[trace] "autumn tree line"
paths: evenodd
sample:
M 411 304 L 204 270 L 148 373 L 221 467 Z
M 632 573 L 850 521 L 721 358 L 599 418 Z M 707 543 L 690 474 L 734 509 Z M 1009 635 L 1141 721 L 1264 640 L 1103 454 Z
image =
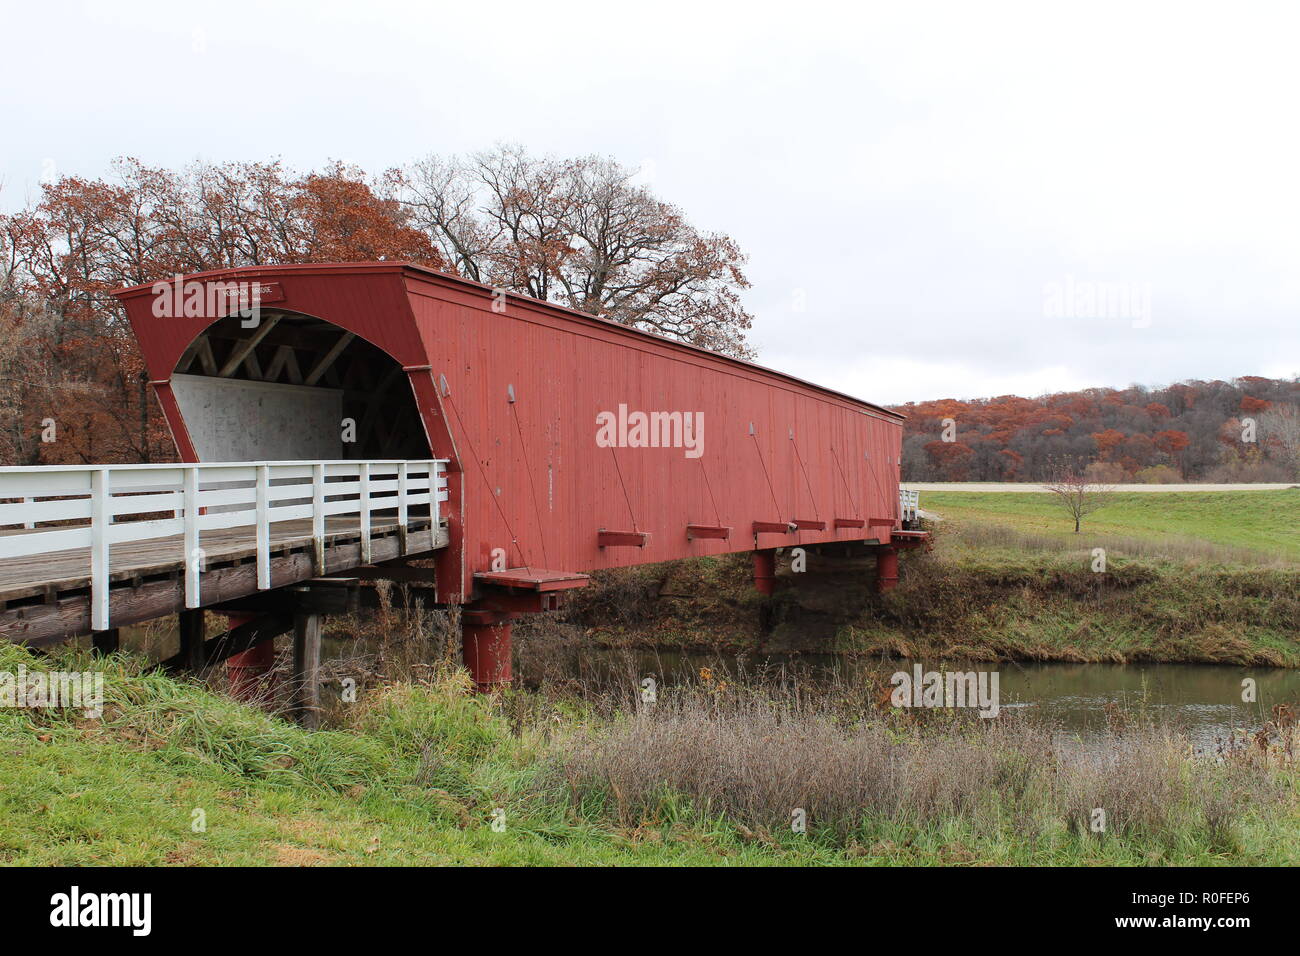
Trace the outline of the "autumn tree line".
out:
M 902 463 L 904 481 L 1049 481 L 1063 469 L 1085 475 L 1103 485 L 1127 482 L 1174 483 L 1185 481 L 1228 482 L 1283 482 L 1300 480 L 1300 381 L 1247 376 L 1228 381 L 1189 381 L 1162 388 L 1090 389 L 1029 398 L 1011 396 L 965 401 L 948 399 L 897 406 L 906 416 Z
M 56 177 L 42 184 L 40 195 L 20 211 L 0 220 L 0 464 L 166 461 L 175 458 L 172 441 L 148 385 L 141 354 L 111 290 L 198 271 L 254 265 L 372 260 L 410 261 L 739 357 L 753 357 L 745 336 L 752 319 L 740 303 L 745 257 L 730 237 L 696 229 L 678 208 L 657 198 L 633 171 L 603 157 L 538 158 L 513 145 L 468 156 L 429 158 L 373 176 L 340 162 L 302 174 L 278 162 L 198 163 L 176 170 L 150 167 L 134 159 L 119 159 L 107 178 Z
M 303 174 L 276 162 L 197 163 L 175 171 L 120 158 L 107 178 L 56 177 L 23 209 L 0 220 L 0 464 L 165 461 L 175 457 L 172 442 L 148 384 L 141 356 L 112 289 L 204 270 L 284 263 L 396 260 L 418 263 L 735 356 L 754 357 L 746 338 L 752 319 L 741 303 L 745 257 L 729 236 L 697 230 L 677 207 L 656 197 L 635 172 L 605 157 L 537 158 L 515 145 L 461 157 L 433 156 L 374 175 L 337 162 Z M 1096 389 L 1028 399 L 1010 396 L 974 401 L 943 400 L 908 405 L 902 470 L 908 480 L 1045 480 L 1065 462 L 1108 482 L 1135 480 L 1283 481 L 1300 477 L 1300 384 L 1246 376 L 1229 382 L 1188 382 L 1161 389 Z

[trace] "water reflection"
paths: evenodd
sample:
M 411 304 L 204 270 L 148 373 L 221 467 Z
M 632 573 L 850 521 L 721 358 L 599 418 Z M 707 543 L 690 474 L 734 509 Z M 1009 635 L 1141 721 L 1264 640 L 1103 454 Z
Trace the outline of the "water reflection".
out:
M 521 649 L 518 677 L 526 684 L 575 678 L 587 685 L 637 686 L 643 677 L 652 676 L 663 686 L 697 678 L 702 667 L 719 673 L 785 681 L 855 681 L 874 675 L 879 679 L 921 663 L 926 670 L 997 670 L 1000 675 L 1001 707 L 1047 717 L 1067 731 L 1090 736 L 1106 729 L 1116 708 L 1172 723 L 1184 730 L 1199 748 L 1211 748 L 1243 728 L 1256 729 L 1269 719 L 1272 705 L 1300 701 L 1300 671 L 1220 665 L 1068 663 L 1007 663 L 892 660 L 825 655 L 752 655 L 739 657 L 707 653 L 574 647 L 558 659 L 550 652 L 544 660 L 532 659 L 526 649 Z M 1255 702 L 1243 701 L 1243 679 L 1255 681 Z

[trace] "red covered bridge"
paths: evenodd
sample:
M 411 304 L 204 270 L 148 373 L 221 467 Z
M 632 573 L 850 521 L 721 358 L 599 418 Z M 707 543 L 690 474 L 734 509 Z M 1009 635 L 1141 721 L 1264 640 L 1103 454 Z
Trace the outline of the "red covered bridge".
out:
M 877 549 L 882 584 L 896 578 L 895 548 L 920 540 L 903 526 L 898 485 L 902 416 L 875 405 L 761 367 L 411 264 L 379 262 L 249 268 L 203 273 L 119 291 L 183 462 L 234 463 L 253 471 L 223 473 L 175 499 L 169 531 L 191 550 L 205 527 L 232 529 L 245 514 L 258 567 L 253 592 L 276 589 L 270 540 L 299 520 L 311 561 L 280 579 L 293 584 L 352 566 L 376 566 L 394 572 L 411 559 L 432 557 L 437 602 L 466 605 L 465 660 L 481 684 L 509 678 L 509 618 L 555 606 L 561 590 L 585 584 L 584 571 L 737 551 L 754 552 L 756 585 L 770 593 L 776 547 L 850 544 Z M 230 606 L 231 590 L 203 596 L 215 552 L 208 548 L 203 568 L 190 569 L 186 607 Z M 114 583 L 108 582 L 88 623 L 107 627 Z M 423 482 L 420 501 L 402 508 L 412 467 Z M 348 532 L 360 537 L 353 558 L 342 556 Z M 0 622 L 0 632 L 23 638 L 11 620 Z M 257 517 L 278 499 L 284 512 Z M 0 596 L 4 593 L 3 542 L 0 538 Z M 14 478 L 4 498 L 20 494 Z M 426 534 L 413 550 L 410 534 Z

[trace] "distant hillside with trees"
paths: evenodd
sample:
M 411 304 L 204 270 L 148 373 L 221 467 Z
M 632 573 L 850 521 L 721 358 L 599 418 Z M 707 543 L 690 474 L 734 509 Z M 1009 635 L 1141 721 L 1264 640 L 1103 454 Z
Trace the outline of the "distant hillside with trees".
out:
M 1228 381 L 1187 381 L 1161 388 L 1134 385 L 1124 389 L 1096 388 L 1029 398 L 1010 396 L 963 401 L 946 399 L 894 406 L 906 416 L 902 462 L 904 481 L 1045 481 L 1062 466 L 1080 470 L 1101 482 L 1280 482 L 1300 479 L 1300 379 L 1283 380 L 1246 376 Z

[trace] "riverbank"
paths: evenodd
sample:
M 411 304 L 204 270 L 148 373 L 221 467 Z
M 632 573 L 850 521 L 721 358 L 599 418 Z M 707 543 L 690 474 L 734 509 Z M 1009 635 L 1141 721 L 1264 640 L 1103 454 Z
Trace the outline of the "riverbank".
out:
M 688 691 L 665 690 L 651 708 L 612 698 L 534 694 L 474 695 L 459 672 L 440 672 L 427 682 L 377 685 L 331 716 L 331 730 L 311 733 L 196 684 L 149 671 L 129 655 L 92 665 L 89 655 L 60 651 L 61 668 L 102 667 L 107 705 L 97 718 L 70 711 L 0 710 L 0 744 L 7 754 L 0 784 L 0 862 L 7 864 L 232 865 L 619 864 L 806 864 L 1289 865 L 1300 861 L 1300 810 L 1292 738 L 1273 735 L 1216 761 L 1191 758 L 1184 741 L 1162 728 L 1130 725 L 1083 749 L 1056 740 L 1046 726 L 1010 719 L 961 721 L 944 712 L 891 714 L 870 706 L 878 687 L 839 688 L 824 698 L 707 681 Z M 0 646 L 0 671 L 50 666 L 17 647 Z M 1107 808 L 1106 829 L 1096 833 L 1090 822 L 1096 807 Z
M 951 493 L 927 497 L 923 504 L 943 519 L 932 523 L 934 550 L 904 555 L 901 584 L 889 594 L 875 595 L 873 561 L 810 556 L 806 572 L 794 574 L 787 548 L 778 562 L 778 591 L 770 601 L 754 592 L 747 555 L 730 556 L 598 574 L 592 587 L 576 593 L 559 624 L 607 646 L 788 653 L 842 652 L 933 660 L 1208 663 L 1300 668 L 1300 508 L 1297 491 L 1194 495 L 1117 497 L 1103 510 L 1085 519 L 1084 533 L 1078 535 L 1043 495 Z M 554 620 L 519 627 L 524 640 L 558 626 Z
M 568 614 L 568 623 L 535 621 L 518 628 L 524 642 L 569 626 L 579 636 L 612 647 L 653 647 L 734 652 L 801 653 L 841 652 L 934 660 L 1211 663 L 1274 667 L 1300 667 L 1300 571 L 1278 568 L 1215 567 L 1149 559 L 1110 558 L 1105 573 L 1091 571 L 1091 553 L 1017 555 L 998 548 L 966 554 L 913 555 L 904 560 L 901 585 L 886 595 L 875 595 L 870 561 L 811 560 L 803 576 L 790 573 L 787 559 L 778 572 L 778 592 L 770 602 L 753 593 L 746 563 L 728 558 L 622 572 L 619 581 L 602 581 Z

